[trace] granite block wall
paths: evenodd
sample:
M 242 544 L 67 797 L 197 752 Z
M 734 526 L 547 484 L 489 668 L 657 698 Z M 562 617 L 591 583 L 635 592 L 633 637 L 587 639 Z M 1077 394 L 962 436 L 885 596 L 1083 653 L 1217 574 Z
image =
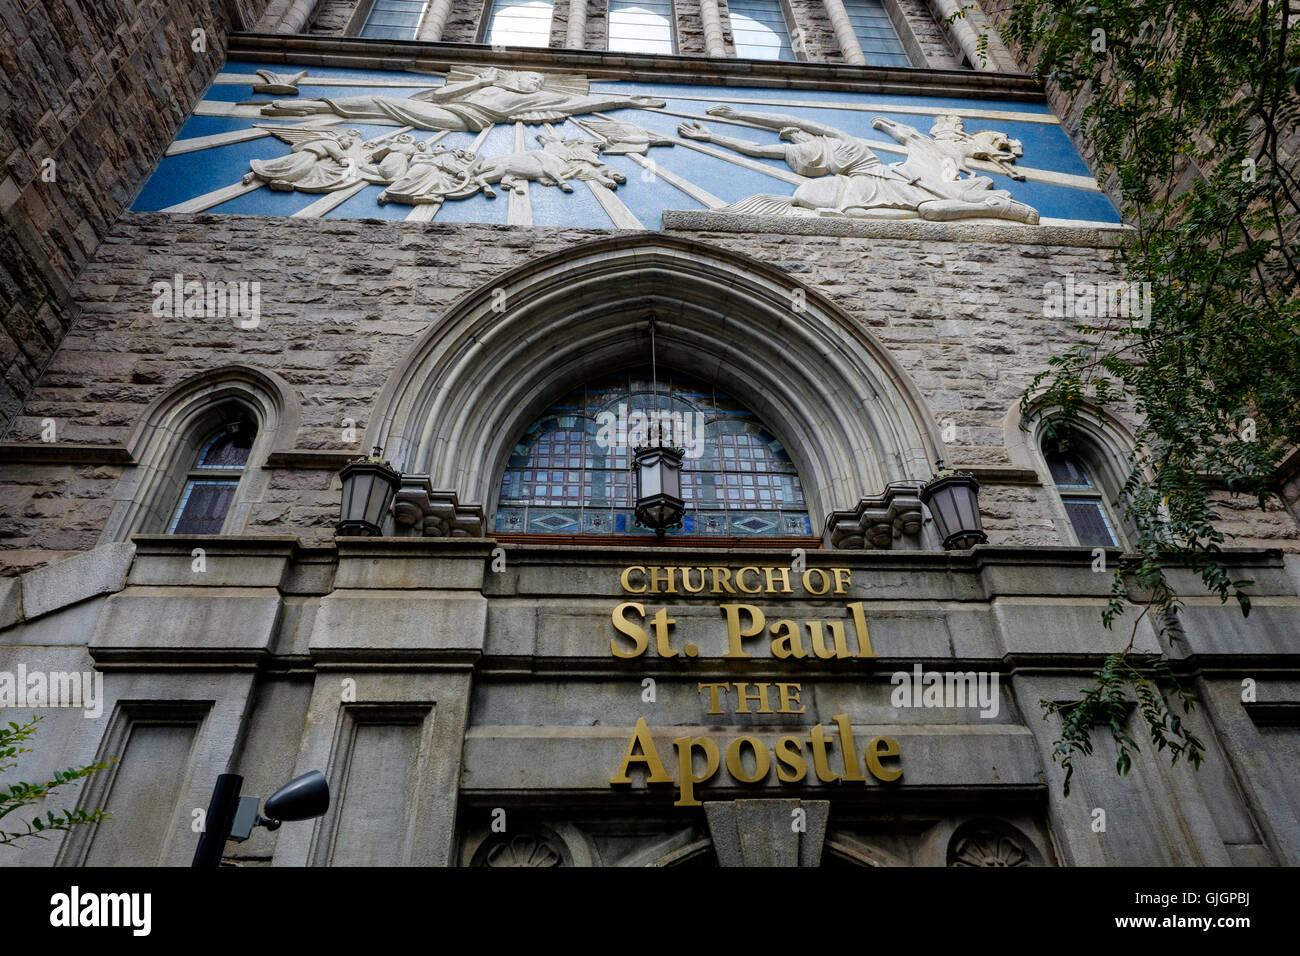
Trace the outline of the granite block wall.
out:
M 265 0 L 110 0 L 81 4 L 15 0 L 0 5 L 0 186 L 0 436 L 5 431 L 77 315 L 71 288 L 78 274 L 155 164 L 224 58 L 224 36 L 231 27 L 253 22 Z M 195 29 L 203 30 L 202 42 L 195 42 Z
M 11 441 L 38 444 L 47 421 L 54 420 L 61 442 L 105 448 L 102 460 L 1 464 L 0 563 L 11 574 L 96 545 L 111 506 L 107 500 L 123 470 L 107 452 L 124 444 L 150 403 L 171 387 L 210 368 L 237 362 L 273 371 L 295 390 L 302 405 L 302 425 L 288 447 L 319 452 L 357 453 L 340 439 L 347 419 L 363 434 L 387 378 L 434 320 L 460 298 L 522 263 L 610 234 L 600 229 L 514 229 L 503 226 L 131 213 L 124 216 L 81 277 L 76 296 L 82 316 L 14 425 Z M 1043 285 L 1068 273 L 1097 280 L 1110 275 L 1109 251 L 1093 247 L 981 240 L 953 241 L 719 232 L 697 233 L 692 238 L 765 261 L 823 293 L 888 347 L 915 382 L 938 427 L 956 429 L 946 447 L 953 462 L 984 467 L 1013 466 L 1004 424 L 1031 378 L 1072 334 L 1071 320 L 1043 317 Z M 338 484 L 332 469 L 274 469 L 266 493 L 248 521 L 248 534 L 295 534 L 310 542 L 329 541 L 338 506 Z M 255 330 L 240 329 L 230 319 L 160 318 L 152 314 L 152 285 L 178 273 L 200 281 L 260 281 L 262 322 Z M 1049 488 L 992 481 L 984 485 L 985 522 L 993 544 L 1062 544 L 1050 515 Z M 1300 551 L 1300 527 L 1281 507 L 1263 512 L 1239 498 L 1223 509 L 1232 547 L 1271 546 Z

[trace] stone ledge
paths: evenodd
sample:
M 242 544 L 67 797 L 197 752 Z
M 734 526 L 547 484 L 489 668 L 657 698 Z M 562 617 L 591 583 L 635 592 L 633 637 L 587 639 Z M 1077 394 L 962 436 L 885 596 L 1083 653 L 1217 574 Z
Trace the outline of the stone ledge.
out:
M 264 467 L 298 470 L 316 470 L 339 471 L 349 462 L 359 457 L 364 457 L 364 450 L 353 451 L 301 449 L 291 449 L 280 451 L 275 451 L 269 454 Z
M 186 587 L 219 587 L 223 586 L 276 588 L 282 593 L 327 593 L 332 580 L 337 554 L 332 548 L 305 547 L 297 536 L 280 534 L 263 536 L 169 535 L 132 535 L 136 550 L 136 559 L 130 571 L 128 583 L 133 586 Z M 310 577 L 309 566 L 327 565 L 325 579 L 312 583 L 303 576 Z M 192 571 L 193 551 L 196 547 L 204 551 L 205 571 Z
M 94 445 L 59 442 L 0 442 L 0 462 L 30 464 L 134 464 L 136 460 L 124 445 Z
M 964 465 L 951 465 L 956 471 L 971 473 L 981 484 L 1002 485 L 1021 485 L 1042 486 L 1042 479 L 1038 472 L 1032 469 L 1008 466 Z
M 134 586 L 106 600 L 88 644 L 92 656 L 101 653 L 128 657 L 133 653 L 182 655 L 191 651 L 229 655 L 246 660 L 258 660 L 269 652 L 276 634 L 283 606 L 281 595 L 266 588 L 217 586 L 209 588 Z
M 321 66 L 428 73 L 439 72 L 458 64 L 495 65 L 511 69 L 545 69 L 584 72 L 593 80 L 646 80 L 647 69 L 652 68 L 656 82 L 800 89 L 814 88 L 869 93 L 984 98 L 1046 104 L 1042 83 L 1025 74 L 969 70 L 907 69 L 851 65 L 840 62 L 775 61 L 679 54 L 647 57 L 593 50 L 517 49 L 495 52 L 490 46 L 473 43 L 381 40 L 356 37 L 243 33 L 230 33 L 227 60 L 247 59 L 310 67 Z
M 361 537 L 343 536 L 335 538 L 335 545 L 340 558 L 373 557 L 451 556 L 488 558 L 498 543 L 492 538 L 446 537 Z
M 22 620 L 31 620 L 98 595 L 122 591 L 135 554 L 135 545 L 128 542 L 104 545 L 58 562 L 28 572 L 11 585 L 8 596 L 0 601 L 0 626 Z M 11 606 L 20 589 L 21 606 L 16 609 Z
M 1033 226 L 1011 223 L 936 222 L 920 220 L 864 220 L 840 218 L 794 217 L 771 217 L 667 209 L 663 213 L 663 230 L 667 232 L 718 233 L 740 233 L 756 235 L 808 235 L 920 241 L 981 242 L 1090 248 L 1117 248 L 1131 232 L 1127 227 L 1102 225 L 1094 227 L 1045 225 Z

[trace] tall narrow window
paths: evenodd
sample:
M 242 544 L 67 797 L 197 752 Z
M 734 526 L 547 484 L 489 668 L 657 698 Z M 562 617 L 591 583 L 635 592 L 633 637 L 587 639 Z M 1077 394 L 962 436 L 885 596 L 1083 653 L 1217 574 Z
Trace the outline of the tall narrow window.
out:
M 1121 544 L 1106 500 L 1106 494 L 1085 465 L 1081 457 L 1046 442 L 1043 451 L 1053 481 L 1079 544 L 1090 547 L 1117 547 Z
M 845 8 L 868 65 L 909 67 L 913 65 L 881 0 L 843 0 Z
M 770 60 L 783 60 L 792 61 L 797 59 L 790 44 L 788 27 L 783 13 L 780 0 L 729 0 L 728 9 L 737 57 Z
M 665 54 L 674 53 L 671 0 L 610 0 L 608 16 L 608 50 L 614 52 Z
M 401 40 L 414 40 L 428 4 L 427 0 L 374 0 L 359 35 L 365 37 Z
M 493 45 L 525 47 L 545 47 L 549 45 L 553 4 L 548 0 L 491 0 L 484 42 Z
M 248 420 L 238 420 L 224 426 L 202 444 L 193 466 L 187 474 L 183 490 L 167 532 L 173 534 L 217 534 L 221 532 L 249 457 L 257 429 Z

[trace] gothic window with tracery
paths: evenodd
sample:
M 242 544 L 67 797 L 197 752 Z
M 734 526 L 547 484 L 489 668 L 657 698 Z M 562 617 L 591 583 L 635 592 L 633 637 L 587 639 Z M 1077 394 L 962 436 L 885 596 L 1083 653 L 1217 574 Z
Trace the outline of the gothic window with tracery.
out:
M 688 376 L 659 369 L 656 393 L 649 368 L 605 376 L 582 385 L 549 407 L 518 440 L 502 474 L 495 524 L 496 532 L 556 534 L 652 534 L 635 526 L 631 464 L 635 447 L 650 442 L 656 422 L 661 426 L 664 441 L 685 449 L 682 473 L 682 497 L 686 508 L 681 535 L 805 537 L 813 533 L 797 469 L 783 446 L 751 410 L 721 389 Z

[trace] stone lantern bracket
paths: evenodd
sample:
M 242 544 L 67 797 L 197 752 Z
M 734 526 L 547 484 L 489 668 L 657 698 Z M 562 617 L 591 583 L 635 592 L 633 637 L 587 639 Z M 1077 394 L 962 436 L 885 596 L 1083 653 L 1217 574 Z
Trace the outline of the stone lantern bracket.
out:
M 457 493 L 450 489 L 433 489 L 429 475 L 408 475 L 404 474 L 393 505 L 397 536 L 449 537 L 485 537 L 485 516 L 482 506 L 459 503 Z
M 895 481 L 889 483 L 882 494 L 862 498 L 854 509 L 833 511 L 827 516 L 823 538 L 824 544 L 833 549 L 890 549 L 895 541 L 905 536 L 919 542 L 923 521 L 920 493 L 923 483 L 916 481 Z

